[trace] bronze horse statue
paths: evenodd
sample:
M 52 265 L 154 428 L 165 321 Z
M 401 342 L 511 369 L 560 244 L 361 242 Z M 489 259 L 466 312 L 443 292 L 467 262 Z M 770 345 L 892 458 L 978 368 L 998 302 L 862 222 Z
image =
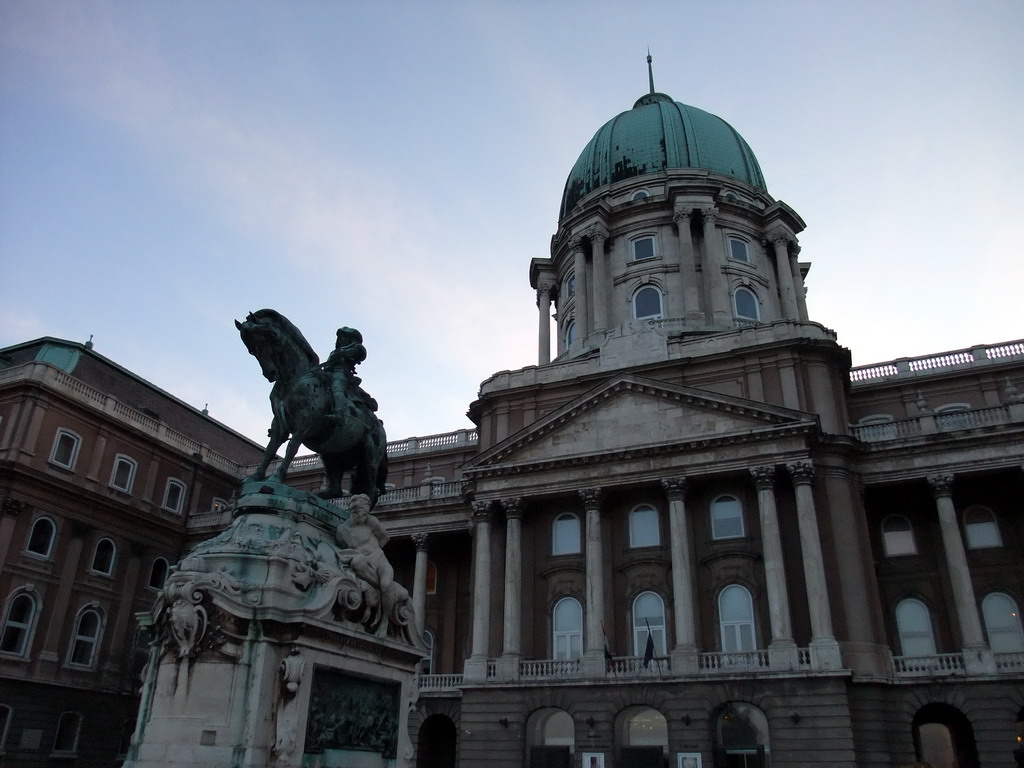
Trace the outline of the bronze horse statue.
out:
M 272 479 L 282 483 L 301 443 L 320 455 L 325 471 L 325 483 L 318 493 L 326 499 L 342 496 L 342 480 L 346 471 L 353 470 L 350 487 L 351 494 L 366 494 L 373 505 L 384 490 L 387 473 L 386 436 L 383 424 L 373 411 L 376 404 L 356 387 L 357 380 L 344 388 L 332 387 L 332 374 L 354 378 L 351 365 L 347 370 L 327 371 L 298 328 L 279 313 L 268 308 L 248 314 L 244 323 L 234 322 L 248 351 L 258 360 L 265 378 L 274 384 L 270 394 L 273 416 L 268 443 L 261 461 L 248 480 L 262 480 L 281 445 L 288 440 L 285 454 Z

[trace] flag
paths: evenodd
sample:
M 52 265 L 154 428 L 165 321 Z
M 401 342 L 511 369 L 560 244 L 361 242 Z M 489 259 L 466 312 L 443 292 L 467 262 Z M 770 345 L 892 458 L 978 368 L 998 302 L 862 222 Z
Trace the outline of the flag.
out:
M 607 667 L 611 668 L 613 657 L 610 651 L 608 641 L 603 622 L 602 620 L 601 626 L 604 643 L 604 655 Z
M 645 622 L 647 623 L 648 635 L 644 654 L 643 663 L 645 669 L 649 667 L 650 663 L 653 661 L 655 653 L 655 648 L 652 633 L 648 622 L 645 618 Z

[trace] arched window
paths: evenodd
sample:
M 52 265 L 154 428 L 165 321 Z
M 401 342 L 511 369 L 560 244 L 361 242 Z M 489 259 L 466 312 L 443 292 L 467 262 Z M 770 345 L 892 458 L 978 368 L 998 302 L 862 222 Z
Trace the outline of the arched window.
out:
M 641 288 L 634 294 L 633 301 L 633 310 L 634 318 L 639 319 L 654 319 L 661 318 L 663 313 L 662 306 L 662 295 L 658 288 L 649 285 Z
M 637 506 L 629 513 L 629 521 L 630 547 L 635 548 L 655 546 L 660 545 L 659 515 L 656 509 L 648 505 Z
M 719 595 L 718 601 L 722 652 L 743 652 L 756 650 L 756 640 L 752 599 L 747 589 L 743 586 L 734 584 L 724 588 Z
M 162 557 L 157 557 L 152 563 L 148 586 L 153 589 L 160 589 L 164 586 L 168 573 L 168 561 Z
M 735 236 L 728 237 L 729 251 L 729 257 L 734 260 L 744 262 L 750 262 L 748 242 L 743 239 Z
M 730 702 L 720 711 L 716 723 L 716 746 L 727 758 L 721 765 L 751 768 L 770 765 L 770 755 L 769 735 L 767 718 L 757 707 L 745 702 Z
M 1011 653 L 1024 652 L 1024 633 L 1017 604 L 1013 598 L 1004 593 L 994 592 L 986 596 L 982 602 L 982 613 L 991 650 L 996 653 Z
M 52 753 L 57 756 L 66 757 L 74 755 L 77 751 L 82 715 L 76 712 L 65 712 L 60 715 Z
M 579 518 L 571 513 L 562 513 L 555 518 L 552 528 L 552 555 L 575 554 L 581 552 L 581 527 Z
M 649 195 L 648 191 L 642 189 L 634 192 L 631 196 L 630 200 L 635 202 L 640 200 L 647 199 Z
M 723 496 L 714 500 L 711 505 L 711 521 L 712 539 L 723 539 L 744 537 L 744 527 L 742 506 L 737 498 L 731 496 Z
M 964 522 L 968 547 L 972 549 L 1002 547 L 1002 542 L 1000 532 L 996 518 L 992 510 L 983 506 L 971 506 L 964 513 Z
M 882 531 L 884 551 L 887 557 L 906 555 L 912 555 L 917 553 L 913 529 L 909 520 L 904 515 L 889 515 L 882 522 Z
M 37 615 L 38 605 L 36 599 L 32 594 L 23 591 L 16 594 L 9 600 L 0 637 L 0 653 L 8 654 L 16 656 L 26 656 Z
M 565 348 L 568 349 L 575 341 L 577 336 L 576 325 L 574 321 L 570 320 L 566 327 L 564 336 L 565 340 Z
M 643 236 L 635 239 L 631 241 L 631 249 L 633 261 L 640 261 L 654 258 L 656 253 L 655 248 L 655 241 L 653 237 L 649 236 Z
M 216 513 L 223 512 L 229 505 L 228 501 L 219 497 L 214 497 L 211 502 L 211 506 L 210 511 Z
M 572 764 L 572 756 L 575 746 L 575 727 L 572 717 L 563 710 L 555 708 L 546 708 L 535 711 L 527 721 L 527 738 L 530 750 L 530 766 L 559 766 Z M 449 765 L 455 765 L 454 755 Z
M 137 468 L 137 462 L 130 457 L 118 454 L 115 459 L 109 485 L 113 488 L 127 493 L 131 492 Z
M 53 464 L 69 470 L 73 470 L 77 460 L 81 443 L 81 437 L 70 430 L 62 428 L 57 431 L 51 452 L 50 461 Z
M 434 674 L 435 654 L 435 636 L 432 630 L 425 629 L 422 634 L 422 638 L 427 650 L 426 654 L 421 658 L 420 665 L 420 673 L 424 675 Z
M 183 508 L 185 495 L 185 485 L 179 480 L 171 478 L 167 480 L 164 499 L 162 507 L 166 510 L 177 514 L 181 514 Z
M 40 517 L 35 521 L 31 530 L 26 549 L 28 552 L 48 558 L 51 557 L 53 546 L 56 536 L 56 526 L 52 520 L 46 517 Z
M 108 538 L 103 538 L 97 543 L 90 568 L 93 572 L 105 575 L 111 575 L 113 571 L 116 555 L 116 547 L 113 541 Z
M 102 617 L 99 611 L 94 608 L 90 607 L 80 612 L 76 624 L 68 659 L 68 663 L 74 666 L 91 667 L 94 662 L 100 639 L 102 627 Z
M 648 591 L 639 594 L 633 602 L 632 611 L 632 619 L 634 634 L 634 656 L 645 656 L 649 635 L 652 640 L 654 648 L 654 655 L 663 657 L 667 653 L 665 612 L 664 603 L 661 597 L 656 593 Z
M 734 311 L 737 318 L 756 321 L 760 319 L 760 314 L 759 303 L 755 294 L 750 289 L 743 287 L 735 289 L 734 296 Z
M 566 278 L 564 284 L 563 294 L 566 301 L 574 297 L 576 289 L 576 282 L 575 273 L 571 272 Z
M 552 614 L 554 659 L 576 659 L 582 655 L 582 607 L 578 600 L 570 597 L 566 597 L 559 600 L 555 605 Z
M 934 656 L 936 651 L 929 609 L 922 601 L 914 598 L 908 598 L 901 601 L 896 608 L 896 619 L 902 656 L 911 657 Z

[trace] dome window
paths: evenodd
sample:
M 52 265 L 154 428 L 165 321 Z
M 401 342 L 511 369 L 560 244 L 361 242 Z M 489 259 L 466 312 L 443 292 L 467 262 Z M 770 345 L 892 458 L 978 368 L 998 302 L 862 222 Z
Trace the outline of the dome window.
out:
M 656 288 L 652 286 L 646 286 L 637 291 L 634 296 L 633 303 L 634 317 L 637 319 L 657 319 L 662 317 L 662 297 L 660 291 Z
M 633 261 L 639 261 L 651 259 L 655 258 L 655 245 L 654 238 L 648 236 L 635 239 L 632 242 L 632 257 Z
M 565 330 L 565 348 L 568 349 L 576 341 L 577 331 L 576 326 L 574 321 L 570 321 Z
M 757 321 L 760 319 L 759 312 L 759 305 L 756 295 L 750 290 L 744 287 L 736 288 L 734 295 L 734 302 L 735 316 L 740 319 L 744 320 Z
M 749 247 L 747 241 L 737 237 L 729 237 L 729 255 L 731 259 L 747 263 L 750 263 Z
M 564 295 L 566 300 L 573 298 L 575 294 L 576 286 L 576 281 L 574 271 L 566 277 L 564 284 Z
M 646 199 L 650 197 L 650 196 L 647 190 L 636 190 L 632 195 L 630 199 L 633 202 Z

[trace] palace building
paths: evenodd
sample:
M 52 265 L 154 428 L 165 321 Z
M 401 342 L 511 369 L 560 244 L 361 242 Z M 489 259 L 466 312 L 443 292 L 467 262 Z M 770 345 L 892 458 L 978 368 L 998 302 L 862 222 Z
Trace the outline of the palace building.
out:
M 409 586 L 426 646 L 411 727 L 415 767 L 631 768 L 769 766 L 978 768 L 1011 764 L 1024 714 L 1024 507 L 1024 341 L 1008 341 L 854 368 L 834 332 L 809 318 L 804 296 L 810 262 L 800 258 L 801 215 L 770 195 L 754 153 L 736 130 L 719 117 L 653 91 L 598 129 L 568 174 L 549 257 L 525 264 L 538 306 L 538 365 L 493 374 L 468 409 L 476 429 L 389 443 L 390 487 L 375 509 L 393 537 L 387 551 L 400 583 Z M 80 344 L 43 339 L 0 351 L 0 532 L 0 754 L 22 766 L 77 756 L 79 766 L 114 766 L 135 701 L 138 643 L 131 615 L 148 608 L 170 564 L 231 521 L 231 491 L 262 449 Z M 295 461 L 288 480 L 302 489 L 320 487 L 320 461 L 312 455 Z

